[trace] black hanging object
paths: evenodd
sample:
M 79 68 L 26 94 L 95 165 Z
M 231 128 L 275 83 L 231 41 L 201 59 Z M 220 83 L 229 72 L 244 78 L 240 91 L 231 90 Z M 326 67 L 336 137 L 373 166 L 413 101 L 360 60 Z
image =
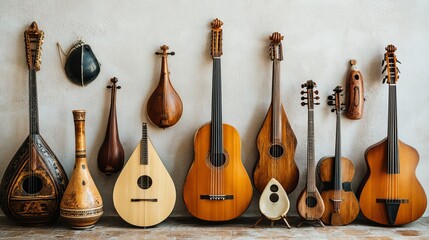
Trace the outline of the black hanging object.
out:
M 69 80 L 74 83 L 78 85 L 85 86 L 95 80 L 98 75 L 100 71 L 100 65 L 97 59 L 92 51 L 90 46 L 81 40 L 79 40 L 71 49 L 67 55 L 67 57 L 64 68 L 66 74 Z

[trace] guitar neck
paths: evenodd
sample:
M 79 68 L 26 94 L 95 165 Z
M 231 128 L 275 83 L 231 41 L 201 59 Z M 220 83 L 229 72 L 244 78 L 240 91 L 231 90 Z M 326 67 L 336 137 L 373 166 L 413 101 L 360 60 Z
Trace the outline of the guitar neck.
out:
M 315 149 L 314 144 L 315 146 L 314 133 L 314 109 L 308 109 L 308 131 L 307 152 L 307 192 L 314 192 L 318 189 L 316 189 L 315 175 L 316 175 L 315 168 Z
M 388 148 L 387 152 L 388 156 L 388 174 L 399 174 L 400 170 L 398 155 L 398 144 L 397 121 L 397 107 L 396 84 L 390 84 L 389 87 L 388 115 Z
M 280 85 L 280 66 L 279 62 L 276 58 L 273 62 L 273 66 L 272 89 L 272 141 L 273 143 L 277 143 L 281 142 L 282 136 L 281 120 L 282 114 L 281 108 Z
M 149 164 L 148 155 L 148 143 L 147 128 L 147 124 L 145 123 L 143 123 L 142 131 L 142 135 L 140 153 L 140 165 L 147 165 Z
M 212 108 L 211 131 L 211 154 L 218 154 L 223 153 L 223 143 L 222 120 L 222 105 L 221 82 L 221 61 L 220 57 L 215 57 L 213 60 L 212 98 Z
M 37 91 L 36 70 L 34 69 L 30 69 L 29 72 L 29 115 L 30 117 L 29 122 L 30 120 L 29 126 L 30 130 L 30 134 L 39 134 L 39 129 L 38 108 L 38 102 Z

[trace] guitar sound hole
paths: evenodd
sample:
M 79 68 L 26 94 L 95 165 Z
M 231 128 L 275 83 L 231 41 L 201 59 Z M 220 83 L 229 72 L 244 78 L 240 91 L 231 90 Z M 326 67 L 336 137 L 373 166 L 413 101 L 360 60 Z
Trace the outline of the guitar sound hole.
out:
M 23 183 L 22 187 L 25 192 L 29 194 L 35 194 L 41 191 L 43 186 L 43 182 L 42 181 L 39 177 L 35 176 L 28 176 L 23 182 Z
M 311 208 L 315 207 L 317 204 L 317 199 L 314 197 L 310 196 L 306 198 L 306 205 Z
M 220 167 L 224 165 L 226 161 L 226 159 L 225 154 L 221 153 L 222 154 L 211 154 L 210 161 L 212 165 L 216 167 Z
M 270 156 L 274 158 L 278 158 L 282 156 L 284 153 L 284 149 L 282 145 L 278 144 L 274 144 L 270 147 L 269 152 Z
M 279 198 L 278 194 L 274 193 L 272 193 L 269 198 L 271 202 L 275 203 L 276 202 L 280 199 Z
M 140 188 L 144 190 L 150 188 L 152 184 L 152 180 L 151 177 L 147 176 L 148 175 L 144 175 L 140 177 L 139 176 L 137 183 Z
M 270 186 L 270 190 L 273 192 L 277 192 L 279 188 L 278 187 L 278 186 L 274 184 Z

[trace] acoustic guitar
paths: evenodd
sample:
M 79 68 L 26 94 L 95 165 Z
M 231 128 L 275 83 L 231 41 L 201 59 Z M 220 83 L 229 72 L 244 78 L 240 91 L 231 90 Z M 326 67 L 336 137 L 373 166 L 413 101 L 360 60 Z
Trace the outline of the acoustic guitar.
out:
M 388 45 L 384 56 L 383 65 L 386 64 L 383 73 L 387 72 L 383 82 L 387 81 L 389 85 L 387 138 L 371 146 L 366 150 L 365 155 L 366 164 L 368 169 L 367 173 L 361 184 L 359 198 L 361 210 L 364 216 L 370 220 L 383 225 L 394 226 L 406 224 L 414 221 L 421 217 L 425 211 L 427 204 L 427 200 L 425 192 L 417 178 L 415 173 L 419 158 L 418 152 L 412 147 L 399 140 L 398 136 L 397 119 L 397 101 L 396 90 L 399 73 L 395 52 L 397 48 L 393 45 Z
M 307 100 L 301 103 L 302 106 L 308 105 L 308 126 L 307 149 L 307 179 L 306 186 L 298 198 L 297 203 L 297 209 L 298 213 L 304 220 L 311 221 L 318 221 L 320 224 L 320 218 L 324 212 L 325 209 L 323 200 L 316 186 L 316 178 L 315 153 L 314 130 L 314 105 L 320 105 L 320 103 L 314 101 L 319 99 L 318 91 L 313 89 L 316 87 L 316 83 L 310 80 L 300 86 L 307 89 L 302 91 L 301 90 L 301 94 L 306 96 L 301 97 L 301 100 Z
M 219 19 L 215 19 L 212 23 L 211 40 L 211 54 L 213 58 L 212 105 L 212 117 L 211 122 L 198 129 L 194 137 L 194 160 L 190 168 L 185 181 L 183 189 L 184 202 L 190 214 L 200 219 L 210 221 L 224 221 L 233 219 L 239 216 L 246 210 L 250 203 L 252 196 L 252 186 L 249 178 L 241 160 L 241 146 L 239 134 L 235 128 L 222 122 L 221 78 L 222 32 L 221 27 L 223 23 Z
M 18 223 L 26 225 L 40 225 L 50 223 L 54 221 L 58 218 L 60 209 L 60 202 L 68 182 L 67 176 L 61 164 L 53 152 L 40 134 L 39 127 L 37 88 L 36 72 L 40 70 L 41 60 L 41 47 L 44 35 L 43 31 L 39 30 L 36 22 L 33 22 L 29 28 L 24 34 L 25 39 L 26 55 L 29 72 L 29 111 L 30 115 L 29 128 L 29 135 L 13 157 L 8 166 L 3 176 L 0 186 L 0 205 L 6 216 Z
M 354 221 L 359 213 L 359 203 L 352 189 L 352 180 L 355 170 L 353 163 L 350 159 L 341 156 L 341 112 L 345 110 L 341 101 L 341 94 L 343 90 L 342 86 L 337 86 L 334 90 L 334 94 L 328 97 L 328 105 L 335 106 L 331 111 L 336 113 L 336 128 L 335 151 L 335 157 L 325 157 L 319 161 L 319 175 L 323 185 L 321 193 L 322 198 L 325 205 L 325 210 L 321 218 L 324 223 L 336 226 L 346 225 Z
M 257 138 L 257 144 L 259 155 L 259 159 L 254 170 L 253 176 L 255 187 L 261 193 L 272 177 L 275 178 L 281 185 L 287 193 L 291 193 L 297 186 L 299 178 L 299 171 L 294 158 L 297 142 L 295 135 L 290 125 L 284 109 L 281 102 L 280 91 L 280 63 L 283 59 L 282 41 L 283 37 L 280 33 L 276 32 L 270 36 L 271 43 L 270 46 L 270 57 L 273 62 L 272 89 L 272 99 L 270 107 L 264 121 Z
M 148 137 L 147 128 L 147 124 L 143 122 L 142 131 L 142 138 L 121 172 L 115 184 L 113 192 L 113 200 L 114 206 L 120 217 L 130 224 L 141 227 L 146 227 L 153 226 L 161 222 L 167 218 L 173 210 L 176 199 L 176 192 L 174 182 L 159 157 L 156 151 Z

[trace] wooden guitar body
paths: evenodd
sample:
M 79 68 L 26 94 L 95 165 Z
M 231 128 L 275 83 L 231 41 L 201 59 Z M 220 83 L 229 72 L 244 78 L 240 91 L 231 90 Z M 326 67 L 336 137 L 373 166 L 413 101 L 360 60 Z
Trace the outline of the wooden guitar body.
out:
M 359 199 L 361 210 L 364 216 L 372 221 L 385 225 L 397 226 L 409 223 L 421 217 L 425 211 L 427 203 L 426 195 L 420 183 L 416 177 L 415 173 L 419 158 L 418 152 L 412 147 L 399 140 L 398 143 L 399 147 L 398 149 L 399 159 L 406 159 L 406 164 L 400 164 L 400 173 L 392 175 L 387 173 L 387 138 L 368 148 L 365 154 L 365 158 L 368 170 L 367 174 L 361 184 L 361 190 Z M 401 200 L 395 221 L 389 220 L 389 216 L 385 200 L 393 197 Z M 402 187 L 396 189 L 391 186 L 397 183 Z
M 299 171 L 294 159 L 297 142 L 296 137 L 289 123 L 283 107 L 282 108 L 282 121 L 281 123 L 282 127 L 281 142 L 276 144 L 272 144 L 272 105 L 270 107 L 257 138 L 257 145 L 259 153 L 259 159 L 255 167 L 253 174 L 254 183 L 256 188 L 259 192 L 262 192 L 272 177 L 275 178 L 283 187 L 287 193 L 291 193 L 297 186 L 299 178 Z M 280 156 L 275 157 L 276 154 Z
M 120 217 L 130 224 L 141 227 L 149 227 L 158 224 L 167 218 L 173 210 L 176 199 L 176 191 L 174 183 L 171 177 L 166 169 L 149 139 L 148 140 L 148 154 L 149 162 L 146 166 L 141 164 L 141 143 L 139 143 L 121 172 L 115 184 L 113 194 L 113 200 L 114 206 Z
M 341 169 L 342 188 L 339 194 L 337 193 L 335 192 L 333 179 L 334 165 L 335 157 L 328 157 L 320 160 L 319 169 L 324 170 L 319 172 L 320 178 L 323 183 L 323 187 L 321 192 L 321 196 L 325 204 L 325 210 L 321 218 L 322 221 L 326 224 L 332 224 L 331 217 L 335 212 L 334 205 L 333 201 L 337 194 L 341 196 L 341 201 L 339 205 L 339 211 L 341 219 L 341 225 L 346 225 L 354 221 L 359 213 L 359 203 L 354 192 L 351 184 L 353 176 L 355 171 L 354 166 L 351 160 L 342 156 L 341 161 L 342 171 Z
M 223 140 L 225 163 L 219 167 L 213 166 L 210 161 L 210 136 L 211 124 L 206 124 L 197 131 L 194 138 L 194 160 L 186 178 L 183 190 L 183 195 L 185 204 L 189 212 L 194 216 L 200 219 L 210 221 L 225 221 L 230 220 L 239 216 L 248 208 L 252 197 L 252 185 L 245 169 L 241 161 L 241 145 L 239 135 L 235 128 L 227 124 L 223 124 Z M 229 199 L 219 200 L 211 200 L 206 198 L 219 196 L 221 198 L 224 194 Z M 216 180 L 212 182 L 213 176 Z
M 301 218 L 305 219 L 310 221 L 317 220 L 323 215 L 325 208 L 323 200 L 320 194 L 317 190 L 315 191 L 308 191 L 307 186 L 301 193 L 298 198 L 297 201 L 297 211 Z

